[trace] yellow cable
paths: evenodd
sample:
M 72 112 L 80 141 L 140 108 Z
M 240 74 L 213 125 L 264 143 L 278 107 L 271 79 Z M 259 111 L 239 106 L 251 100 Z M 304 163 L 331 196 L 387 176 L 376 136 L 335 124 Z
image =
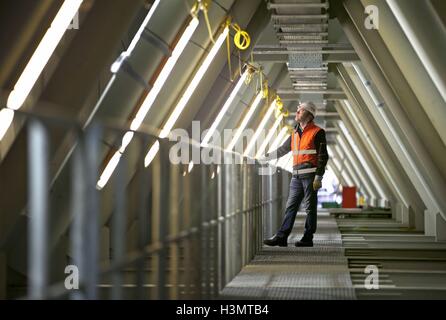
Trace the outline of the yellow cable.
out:
M 248 72 L 247 76 L 245 80 L 245 84 L 248 85 L 251 81 L 255 72 L 255 70 L 250 66 L 248 66 Z
M 260 89 L 263 93 L 263 74 L 260 68 L 259 69 L 259 79 L 260 85 Z
M 199 10 L 199 3 L 197 2 L 195 2 L 190 11 L 190 13 L 193 17 L 197 17 Z
M 209 35 L 212 42 L 213 43 L 215 43 L 215 41 L 213 37 L 212 31 L 209 20 L 207 6 L 208 8 L 208 1 L 201 1 L 201 8 L 204 14 L 205 19 Z
M 241 30 L 240 26 L 236 23 L 233 23 L 232 26 L 236 33 L 234 36 L 234 42 L 237 48 L 241 50 L 245 50 L 249 47 L 251 39 L 250 38 L 249 34 L 245 31 Z
M 229 31 L 226 38 L 227 50 L 228 65 L 229 71 L 229 77 L 231 82 L 233 81 L 232 74 L 231 58 L 230 43 L 230 38 Z
M 267 79 L 265 77 L 265 81 L 263 83 L 263 98 L 267 98 L 269 96 L 269 92 L 268 83 Z
M 280 97 L 278 96 L 276 96 L 276 106 L 278 111 L 279 109 L 280 113 L 283 109 L 283 102 L 282 102 Z

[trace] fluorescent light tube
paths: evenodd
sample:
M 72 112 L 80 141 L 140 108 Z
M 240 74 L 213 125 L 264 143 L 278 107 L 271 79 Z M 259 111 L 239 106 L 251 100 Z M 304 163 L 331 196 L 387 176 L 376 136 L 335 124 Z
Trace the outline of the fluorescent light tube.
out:
M 288 139 L 289 135 L 287 132 L 287 130 L 285 130 L 285 133 L 281 140 L 277 140 L 278 142 L 274 149 L 270 149 L 269 152 L 274 151 L 274 150 L 282 145 Z M 281 159 L 282 160 L 283 160 L 284 157 L 282 157 L 279 159 L 274 159 L 269 162 L 272 164 L 276 164 L 276 167 Z
M 247 125 L 253 114 L 260 102 L 262 98 L 263 94 L 262 92 L 259 92 L 253 102 L 243 120 L 240 126 L 237 130 L 236 133 L 226 149 L 227 151 L 231 151 L 234 147 L 241 135 L 243 131 Z
M 146 97 L 140 108 L 136 114 L 131 124 L 130 129 L 133 130 L 138 130 L 148 112 L 151 108 L 161 90 L 170 74 L 173 68 L 176 64 L 185 47 L 189 41 L 199 24 L 199 20 L 197 18 L 193 18 L 184 32 L 174 49 L 171 56 L 170 56 L 156 80 L 152 88 Z
M 276 130 L 280 124 L 283 118 L 283 116 L 281 113 L 279 117 L 278 117 L 273 125 L 269 131 L 267 136 L 262 144 L 258 150 L 256 156 L 256 158 L 262 156 L 268 144 L 271 140 Z
M 284 139 L 288 137 L 287 130 L 288 130 L 286 126 L 284 127 L 283 127 L 273 142 L 268 151 L 268 153 L 275 150 L 280 146 L 280 142 L 284 140 Z
M 145 167 L 148 167 L 155 157 L 159 150 L 160 146 L 159 140 L 156 140 L 156 141 L 152 146 L 146 156 L 144 160 L 144 163 Z
M 7 107 L 14 110 L 18 110 L 23 104 L 54 51 L 78 10 L 83 0 L 66 0 L 62 5 L 48 30 L 45 34 L 19 78 L 8 98 L 7 103 Z
M 246 157 L 255 145 L 256 142 L 264 128 L 274 111 L 276 107 L 276 100 L 274 100 L 271 104 L 267 112 L 264 116 L 255 133 L 247 147 L 244 153 Z
M 149 93 L 147 95 L 131 124 L 130 129 L 135 131 L 138 130 L 143 121 L 165 83 L 172 70 L 199 24 L 199 20 L 196 18 L 192 18 L 175 47 L 171 55 L 162 69 Z M 99 180 L 103 186 L 107 183 L 117 164 L 109 162 L 106 166 Z M 126 148 L 133 138 L 134 132 L 129 131 L 124 135 L 119 152 L 124 153 Z
M 246 69 L 244 73 L 242 75 L 223 106 L 219 113 L 217 117 L 206 134 L 202 142 L 202 146 L 206 147 L 207 146 L 209 141 L 226 113 L 245 80 L 248 74 L 248 69 Z
M 2 140 L 4 136 L 12 122 L 14 117 L 14 111 L 10 109 L 6 108 L 3 108 L 0 112 L 0 140 Z
M 125 59 L 130 56 L 141 36 L 144 30 L 160 2 L 160 0 L 155 0 L 153 4 L 151 6 L 149 11 L 137 32 L 133 38 L 128 48 L 121 55 L 117 61 L 113 63 L 111 67 L 111 71 L 112 73 L 116 73 L 119 69 Z
M 168 136 L 176 121 L 181 113 L 184 109 L 187 103 L 209 67 L 211 63 L 221 47 L 229 31 L 229 27 L 225 27 L 225 28 L 216 41 L 211 50 L 206 57 L 199 69 L 194 76 L 192 80 L 174 109 L 164 126 L 160 134 L 160 138 L 164 138 Z
M 100 190 L 105 186 L 111 176 L 113 172 L 117 166 L 122 155 L 119 151 L 116 151 L 115 153 L 108 163 L 98 182 L 97 183 L 96 187 L 99 191 Z
M 194 166 L 194 164 L 192 160 L 188 165 L 188 172 L 189 174 L 192 170 Z

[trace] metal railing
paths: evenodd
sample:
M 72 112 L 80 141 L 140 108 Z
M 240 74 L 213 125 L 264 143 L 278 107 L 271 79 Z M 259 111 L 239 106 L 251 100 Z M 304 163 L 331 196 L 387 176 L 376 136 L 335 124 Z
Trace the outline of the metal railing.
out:
M 248 164 L 246 159 L 237 164 L 195 164 L 189 173 L 187 165 L 169 162 L 169 151 L 173 143 L 167 140 L 160 140 L 159 152 L 148 167 L 144 168 L 144 155 L 157 137 L 149 132 L 135 132 L 135 140 L 123 156 L 107 186 L 99 191 L 96 186 L 104 152 L 103 141 L 122 137 L 126 129 L 105 125 L 94 124 L 85 129 L 73 122 L 22 113 L 19 115 L 27 118 L 28 142 L 28 272 L 27 299 L 209 299 L 218 298 L 221 290 L 261 248 L 263 238 L 276 229 L 281 219 L 281 210 L 286 199 L 290 173 L 279 170 L 273 175 L 259 175 L 260 163 Z M 69 211 L 70 227 L 65 232 L 69 241 L 69 249 L 66 253 L 66 262 L 78 271 L 68 274 L 50 275 L 51 221 L 51 194 L 56 186 L 49 170 L 52 131 L 54 126 L 61 126 L 72 135 L 72 146 L 64 164 L 69 173 L 66 184 L 58 183 L 56 188 L 63 188 L 69 195 L 70 203 L 67 207 Z M 190 148 L 203 149 L 193 143 Z M 79 280 L 79 287 L 73 286 Z

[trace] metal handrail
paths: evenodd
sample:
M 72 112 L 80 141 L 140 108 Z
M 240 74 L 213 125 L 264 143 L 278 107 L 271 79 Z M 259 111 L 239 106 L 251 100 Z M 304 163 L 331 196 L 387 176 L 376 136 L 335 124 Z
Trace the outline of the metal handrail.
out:
M 29 246 L 30 266 L 40 258 L 40 269 L 29 282 L 29 298 L 61 298 L 65 297 L 95 299 L 102 296 L 98 295 L 98 280 L 113 276 L 113 298 L 122 298 L 122 271 L 131 266 L 137 266 L 137 286 L 143 298 L 143 265 L 148 257 L 153 257 L 152 270 L 155 291 L 148 296 L 159 299 L 184 297 L 193 298 L 200 297 L 213 298 L 218 297 L 219 292 L 259 250 L 265 230 L 272 230 L 280 218 L 277 210 L 270 211 L 276 204 L 279 209 L 285 200 L 276 187 L 272 187 L 273 181 L 279 186 L 290 175 L 282 174 L 275 177 L 259 178 L 255 169 L 259 167 L 258 162 L 249 167 L 244 159 L 241 164 L 223 165 L 212 185 L 205 165 L 196 165 L 197 169 L 181 181 L 179 167 L 171 164 L 166 159 L 169 142 L 161 140 L 159 154 L 148 169 L 143 168 L 139 159 L 133 181 L 140 179 L 139 200 L 142 204 L 133 216 L 126 213 L 127 189 L 121 163 L 117 169 L 115 186 L 117 195 L 112 216 L 117 225 L 111 227 L 113 243 L 125 242 L 125 234 L 115 232 L 124 228 L 126 218 L 138 219 L 143 227 L 138 233 L 139 244 L 129 250 L 112 247 L 120 252 L 111 262 L 107 260 L 99 267 L 99 233 L 104 224 L 100 225 L 98 220 L 100 213 L 99 198 L 105 196 L 94 189 L 95 178 L 98 174 L 98 162 L 103 132 L 121 135 L 129 129 L 112 123 L 93 123 L 87 129 L 73 119 L 65 119 L 47 114 L 41 114 L 19 111 L 18 115 L 28 120 L 30 138 L 40 133 L 40 141 L 28 144 L 36 153 L 29 153 L 34 161 L 29 161 L 30 183 L 37 182 L 35 172 L 48 177 L 48 165 L 41 159 L 48 159 L 48 130 L 55 125 L 74 130 L 76 137 L 73 148 L 64 164 L 74 166 L 70 176 L 73 186 L 70 199 L 75 199 L 72 208 L 74 229 L 70 231 L 74 258 L 79 265 L 81 275 L 79 291 L 66 290 L 64 280 L 49 286 L 47 277 L 49 264 L 46 258 L 49 244 L 42 231 L 49 229 L 49 215 L 44 209 L 48 204 L 50 182 L 46 181 L 39 191 L 30 186 L 30 196 L 38 200 L 36 207 L 29 206 L 31 240 L 37 247 L 39 252 L 32 252 Z M 141 140 L 155 139 L 159 131 L 155 128 L 144 128 L 135 132 L 135 136 Z M 177 199 L 172 203 L 166 191 L 170 193 L 172 188 L 185 197 L 196 197 L 181 200 Z M 179 281 L 185 281 L 186 295 L 179 293 Z M 184 201 L 189 204 L 182 215 L 171 216 L 175 212 L 184 208 Z M 197 272 L 186 275 L 181 273 L 183 269 L 190 270 L 198 268 Z M 35 218 L 37 213 L 45 218 L 41 221 Z M 192 141 L 188 145 L 198 148 L 197 143 Z M 151 183 L 141 176 L 151 176 Z M 268 220 L 264 223 L 264 214 L 268 214 Z M 55 178 L 51 183 L 52 188 L 55 184 Z M 151 198 L 151 208 L 147 202 Z M 209 242 L 215 243 L 211 249 Z M 169 273 L 165 272 L 169 263 Z M 241 230 L 235 235 L 234 230 Z M 91 191 L 85 193 L 85 188 Z

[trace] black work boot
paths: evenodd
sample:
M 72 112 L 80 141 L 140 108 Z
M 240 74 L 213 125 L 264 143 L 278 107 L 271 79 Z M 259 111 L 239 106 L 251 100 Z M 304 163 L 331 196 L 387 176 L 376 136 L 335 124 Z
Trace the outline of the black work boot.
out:
M 313 247 L 313 244 L 312 237 L 309 237 L 303 236 L 301 240 L 297 241 L 295 244 L 296 247 Z
M 283 237 L 280 237 L 276 235 L 272 237 L 272 238 L 264 240 L 263 243 L 266 245 L 271 246 L 275 246 L 286 247 L 287 245 L 287 238 Z

